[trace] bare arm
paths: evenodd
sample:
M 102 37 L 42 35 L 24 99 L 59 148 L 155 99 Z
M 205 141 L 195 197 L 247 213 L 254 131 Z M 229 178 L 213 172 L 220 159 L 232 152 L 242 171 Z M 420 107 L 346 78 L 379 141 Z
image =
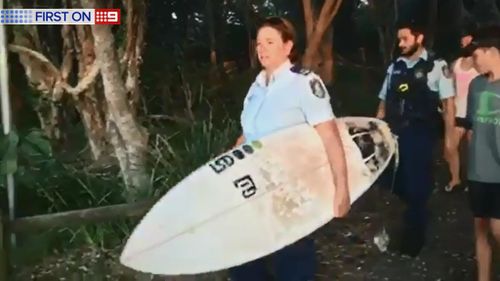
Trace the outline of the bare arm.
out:
M 444 122 L 445 128 L 445 136 L 450 137 L 453 135 L 453 129 L 455 125 L 455 115 L 456 109 L 454 101 L 454 97 L 450 97 L 443 100 L 442 101 L 442 106 L 443 110 L 442 114 Z
M 435 67 L 442 69 L 438 72 L 439 76 L 436 82 L 436 86 L 437 86 L 441 100 L 442 106 L 442 117 L 444 122 L 445 136 L 448 143 L 447 146 L 450 146 L 453 134 L 453 130 L 455 125 L 455 112 L 456 110 L 454 101 L 455 97 L 456 91 L 454 84 L 453 74 L 449 65 L 444 61 L 440 60 L 435 62 Z
M 378 95 L 378 97 L 380 101 L 377 110 L 376 114 L 376 118 L 381 119 L 385 118 L 386 109 L 385 104 L 386 95 L 387 95 L 389 81 L 392 73 L 393 65 L 391 64 L 388 68 L 386 74 L 386 76 L 383 82 L 382 86 Z
M 347 175 L 347 167 L 345 153 L 337 124 L 334 119 L 329 121 L 323 122 L 315 126 L 315 128 L 320 136 L 324 144 L 328 159 L 331 164 L 332 173 L 334 178 L 335 190 L 335 201 L 340 200 L 341 201 L 337 208 L 334 211 L 336 217 L 342 217 L 346 215 L 350 207 L 350 202 Z
M 381 100 L 377 109 L 376 118 L 381 119 L 383 119 L 385 116 L 385 102 L 382 100 Z
M 234 146 L 235 147 L 240 145 L 244 143 L 245 142 L 245 138 L 244 135 L 240 135 L 237 140 Z

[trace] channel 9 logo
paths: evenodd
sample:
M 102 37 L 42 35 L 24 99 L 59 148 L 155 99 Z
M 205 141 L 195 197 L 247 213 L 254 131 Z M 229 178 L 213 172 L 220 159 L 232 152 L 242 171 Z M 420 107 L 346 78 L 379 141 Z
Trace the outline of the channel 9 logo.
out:
M 0 24 L 9 25 L 119 25 L 121 20 L 121 14 L 120 9 L 0 9 Z
M 120 9 L 95 9 L 95 24 L 111 24 L 113 25 L 120 24 Z

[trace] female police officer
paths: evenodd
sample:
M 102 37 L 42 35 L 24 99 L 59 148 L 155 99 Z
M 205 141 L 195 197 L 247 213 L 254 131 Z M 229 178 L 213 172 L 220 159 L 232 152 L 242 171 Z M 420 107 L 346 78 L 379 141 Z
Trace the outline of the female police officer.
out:
M 282 129 L 302 123 L 306 123 L 314 127 L 323 141 L 327 155 L 332 167 L 336 189 L 336 193 L 333 211 L 339 216 L 344 216 L 350 208 L 350 202 L 347 186 L 347 178 L 345 157 L 339 134 L 329 100 L 329 95 L 320 78 L 310 71 L 301 70 L 292 65 L 295 34 L 293 27 L 288 21 L 282 18 L 273 17 L 265 20 L 258 30 L 256 48 L 259 61 L 263 69 L 258 75 L 249 90 L 243 104 L 243 110 L 241 116 L 242 136 L 237 140 L 236 145 L 255 140 Z M 313 241 L 309 238 L 305 238 L 272 254 L 268 258 L 272 263 L 275 275 L 279 281 L 309 281 L 314 279 L 315 271 L 315 251 Z M 232 281 L 263 281 L 268 280 L 269 275 L 266 269 L 265 259 L 262 258 L 231 269 L 230 272 Z

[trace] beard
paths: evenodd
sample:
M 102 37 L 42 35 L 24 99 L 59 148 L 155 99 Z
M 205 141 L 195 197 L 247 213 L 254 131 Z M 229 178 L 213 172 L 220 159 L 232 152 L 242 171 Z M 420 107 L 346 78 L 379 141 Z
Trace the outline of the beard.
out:
M 418 50 L 420 48 L 420 44 L 419 43 L 415 43 L 406 50 L 406 51 L 401 49 L 401 55 L 405 57 L 410 57 L 414 55 Z

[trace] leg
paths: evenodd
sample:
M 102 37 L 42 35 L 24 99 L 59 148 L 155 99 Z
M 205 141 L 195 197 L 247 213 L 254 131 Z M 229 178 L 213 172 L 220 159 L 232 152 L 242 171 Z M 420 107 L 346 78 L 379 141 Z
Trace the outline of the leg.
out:
M 454 132 L 451 151 L 445 151 L 446 159 L 448 161 L 451 178 L 448 184 L 445 189 L 446 191 L 450 191 L 454 188 L 461 183 L 460 172 L 460 154 L 459 152 L 460 142 L 464 135 L 466 129 L 459 127 L 455 127 Z
M 494 206 L 493 210 L 491 214 L 490 225 L 493 236 L 496 242 L 497 247 L 500 248 L 500 183 L 498 184 L 492 184 L 492 193 L 494 193 L 491 197 L 495 197 L 495 203 L 492 205 Z
M 267 270 L 266 266 L 266 262 L 265 258 L 261 258 L 244 264 L 239 266 L 235 267 L 229 269 L 229 273 L 231 281 L 252 281 L 259 280 L 266 281 L 271 280 L 270 275 Z
M 490 219 L 490 225 L 492 232 L 494 238 L 498 247 L 500 247 L 500 219 Z
M 404 159 L 405 163 L 402 170 L 402 179 L 404 192 L 402 198 L 407 207 L 404 218 L 404 222 L 401 252 L 412 256 L 417 256 L 425 242 L 425 237 L 427 222 L 427 202 L 432 192 L 433 184 L 433 175 L 432 171 L 433 165 L 433 151 L 434 139 L 432 133 L 424 130 L 409 131 L 401 146 L 405 151 Z
M 312 281 L 315 279 L 316 265 L 316 256 L 314 242 L 313 238 L 307 237 L 291 245 L 290 245 L 275 253 L 272 257 L 273 268 L 275 269 L 276 276 L 278 281 Z
M 488 224 L 489 220 L 484 218 L 475 218 L 474 221 L 475 234 L 475 238 L 476 258 L 478 271 L 477 280 L 480 281 L 491 281 L 491 246 L 488 240 Z
M 491 268 L 492 250 L 488 235 L 490 225 L 496 238 L 499 232 L 499 221 L 496 217 L 500 217 L 500 206 L 497 205 L 500 203 L 500 184 L 493 184 L 470 181 L 469 188 L 469 200 L 471 209 L 474 216 L 475 242 L 476 251 L 477 273 L 478 281 L 491 281 Z

